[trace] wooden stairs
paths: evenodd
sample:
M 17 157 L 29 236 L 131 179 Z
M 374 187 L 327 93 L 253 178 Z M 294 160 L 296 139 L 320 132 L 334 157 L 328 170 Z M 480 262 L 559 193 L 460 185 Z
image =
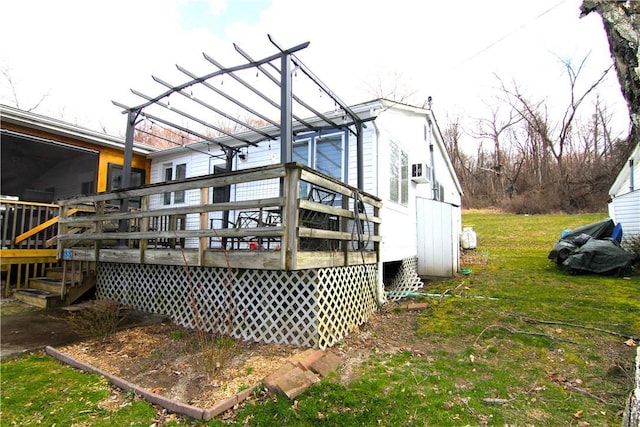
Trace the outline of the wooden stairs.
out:
M 27 288 L 22 288 L 15 291 L 13 297 L 28 304 L 44 308 L 50 308 L 70 305 L 96 286 L 96 282 L 95 271 L 83 271 L 63 272 L 63 267 L 57 267 L 46 270 L 45 277 L 30 278 Z M 63 285 L 63 274 L 65 277 L 65 282 Z

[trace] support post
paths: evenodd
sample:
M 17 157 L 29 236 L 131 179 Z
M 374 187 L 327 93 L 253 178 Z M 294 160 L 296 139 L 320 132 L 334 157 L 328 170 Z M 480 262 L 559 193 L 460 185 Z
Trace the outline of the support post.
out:
M 356 131 L 357 135 L 356 140 L 357 170 L 357 186 L 359 190 L 364 190 L 364 164 L 363 131 L 363 126 L 362 121 L 358 120 L 356 122 Z
M 281 58 L 281 120 L 280 127 L 281 159 L 281 163 L 288 163 L 292 161 L 292 88 L 291 59 L 289 53 L 282 53 Z
M 125 139 L 125 143 L 124 158 L 122 174 L 122 188 L 125 189 L 131 186 L 132 159 L 133 155 L 133 141 L 135 129 L 135 122 L 140 111 L 129 110 L 127 114 L 127 125 Z M 127 232 L 129 221 L 127 218 L 119 221 L 118 232 Z M 120 212 L 127 213 L 129 206 L 129 198 L 125 198 L 121 200 L 120 207 Z M 124 245 L 126 243 L 121 240 L 120 245 Z

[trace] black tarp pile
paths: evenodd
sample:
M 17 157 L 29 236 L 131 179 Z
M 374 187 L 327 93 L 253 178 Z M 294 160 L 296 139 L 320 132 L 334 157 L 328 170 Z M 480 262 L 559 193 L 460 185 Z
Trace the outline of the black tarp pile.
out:
M 555 262 L 559 267 L 571 273 L 587 273 L 627 275 L 631 273 L 634 256 L 623 249 L 620 245 L 622 234 L 620 225 L 616 226 L 610 218 L 602 221 L 584 226 L 564 233 L 547 257 Z

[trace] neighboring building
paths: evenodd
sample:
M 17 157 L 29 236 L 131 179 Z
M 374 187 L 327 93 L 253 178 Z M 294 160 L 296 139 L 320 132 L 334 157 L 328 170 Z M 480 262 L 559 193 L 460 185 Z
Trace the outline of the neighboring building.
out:
M 124 139 L 97 132 L 59 120 L 0 104 L 1 130 L 1 195 L 16 197 L 22 201 L 48 203 L 55 203 L 57 199 L 78 195 L 107 191 L 119 188 L 124 157 Z M 146 157 L 154 148 L 136 144 L 132 161 L 132 185 L 140 185 L 148 183 L 150 162 Z
M 59 210 L 57 200 L 62 198 L 111 190 L 120 188 L 124 156 L 124 140 L 59 120 L 0 104 L 0 154 L 1 158 L 0 201 L 0 256 L 6 295 L 13 286 L 20 288 L 28 285 L 29 279 L 44 274 L 45 268 L 56 264 L 56 240 Z M 150 161 L 145 156 L 155 149 L 136 144 L 132 158 L 132 185 L 141 185 L 149 182 Z
M 461 229 L 461 187 L 447 153 L 433 111 L 386 100 L 377 100 L 350 107 L 365 123 L 363 142 L 363 190 L 383 199 L 380 255 L 388 277 L 407 264 L 421 276 L 449 277 L 455 274 L 459 267 L 459 237 Z M 293 160 L 307 165 L 342 182 L 357 187 L 356 139 L 347 128 L 296 133 L 293 143 Z M 203 142 L 151 153 L 151 183 L 194 177 L 225 171 L 228 166 L 224 155 Z M 239 170 L 280 163 L 280 147 L 279 140 L 262 142 L 256 147 L 245 147 L 233 160 L 232 170 Z M 164 200 L 165 205 L 172 207 L 189 204 L 189 197 L 182 192 Z M 262 190 L 261 197 L 276 197 L 277 186 Z M 243 200 L 243 189 L 238 189 L 227 197 L 232 201 Z M 194 216 L 192 226 L 198 228 L 198 219 Z M 332 204 L 338 206 L 341 200 L 335 199 Z M 315 119 L 308 119 L 312 125 Z
M 615 222 L 622 224 L 623 238 L 634 235 L 640 235 L 640 145 L 638 143 L 616 178 L 609 191 L 610 201 L 608 205 L 609 215 Z

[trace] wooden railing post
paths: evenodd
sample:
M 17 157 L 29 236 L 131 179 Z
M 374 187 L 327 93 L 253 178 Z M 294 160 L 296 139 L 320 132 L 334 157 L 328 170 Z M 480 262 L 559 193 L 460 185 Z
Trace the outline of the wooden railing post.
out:
M 141 239 L 139 243 L 140 261 L 142 263 L 144 263 L 145 257 L 145 252 L 148 246 L 148 239 Z M 143 216 L 140 220 L 140 232 L 148 232 L 150 224 L 150 218 L 147 216 Z M 141 197 L 141 212 L 148 212 L 150 203 L 150 196 L 146 195 Z
M 283 221 L 284 229 L 281 247 L 282 255 L 282 260 L 285 270 L 290 270 L 295 268 L 297 264 L 297 253 L 298 249 L 297 242 L 297 231 L 299 223 L 298 208 L 298 200 L 301 170 L 296 164 L 289 163 L 285 165 L 285 176 L 283 184 L 284 199 L 286 204 L 283 208 Z
M 205 236 L 199 238 L 198 259 L 198 265 L 203 267 L 205 252 L 208 247 L 209 238 Z M 205 205 L 209 204 L 209 188 L 205 187 L 200 189 L 200 204 Z M 208 211 L 200 212 L 200 230 L 204 230 L 208 229 Z
M 63 259 L 64 249 L 66 242 L 62 241 L 58 241 L 57 248 L 57 259 Z M 69 211 L 69 206 L 67 205 L 60 206 L 59 215 L 60 218 L 67 218 Z M 58 223 L 58 234 L 68 234 L 68 225 L 65 223 Z

